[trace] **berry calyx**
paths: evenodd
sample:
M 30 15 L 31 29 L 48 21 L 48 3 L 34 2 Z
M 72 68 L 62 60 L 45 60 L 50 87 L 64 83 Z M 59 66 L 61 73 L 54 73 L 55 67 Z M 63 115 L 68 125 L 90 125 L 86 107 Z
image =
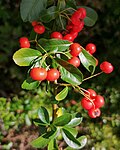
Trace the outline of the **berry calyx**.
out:
M 30 71 L 30 77 L 34 80 L 42 81 L 46 79 L 47 75 L 47 71 L 43 68 L 35 67 L 37 68 L 32 68 Z
M 34 27 L 34 31 L 39 34 L 43 34 L 45 31 L 45 27 L 42 25 L 35 25 Z
M 101 112 L 99 108 L 93 109 L 95 108 L 93 108 L 89 110 L 88 113 L 88 114 L 91 118 L 95 118 L 100 116 L 101 114 Z
M 98 95 L 97 94 L 93 89 L 89 89 L 84 93 L 87 94 L 89 96 L 90 96 L 91 99 L 96 99 L 94 98 Z
M 27 37 L 22 37 L 19 39 L 20 47 L 23 48 L 29 48 L 30 47 L 30 43 Z
M 70 47 L 70 54 L 73 56 L 78 56 L 82 50 L 80 46 L 81 45 L 77 43 L 73 43 Z
M 73 57 L 67 61 L 69 62 L 69 63 L 76 67 L 79 67 L 80 65 L 80 59 L 77 57 Z
M 93 107 L 93 103 L 88 99 L 84 97 L 83 99 L 82 97 L 81 103 L 82 107 L 87 110 L 89 110 Z
M 100 68 L 103 72 L 107 74 L 111 73 L 114 69 L 113 65 L 110 63 L 106 61 L 105 61 L 100 64 Z
M 50 36 L 52 38 L 62 39 L 63 37 L 61 33 L 59 32 L 52 32 Z
M 91 54 L 92 54 L 96 52 L 96 45 L 92 43 L 88 43 L 90 44 L 87 44 L 85 49 Z
M 104 103 L 104 99 L 103 96 L 99 95 L 98 94 L 95 98 L 95 99 L 94 103 L 96 108 L 99 108 L 103 106 L 105 102 Z
M 59 71 L 56 69 L 53 68 L 47 71 L 47 75 L 46 80 L 50 81 L 54 81 L 58 79 L 60 75 Z

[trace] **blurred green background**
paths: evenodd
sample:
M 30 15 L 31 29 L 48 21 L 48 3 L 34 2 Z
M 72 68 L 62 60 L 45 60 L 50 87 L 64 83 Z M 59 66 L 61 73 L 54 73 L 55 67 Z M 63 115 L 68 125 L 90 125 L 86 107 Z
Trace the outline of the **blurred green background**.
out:
M 120 81 L 120 4 L 119 0 L 112 1 L 100 0 L 95 1 L 89 0 L 81 0 L 77 2 L 81 5 L 89 6 L 97 11 L 99 17 L 97 22 L 92 28 L 86 27 L 84 29 L 80 34 L 77 40 L 83 47 L 88 43 L 91 42 L 95 43 L 97 47 L 97 51 L 94 56 L 98 59 L 100 63 L 105 60 L 110 61 L 114 66 L 114 72 L 109 75 L 101 75 L 84 83 L 83 86 L 85 88 L 92 88 L 98 93 L 104 96 L 106 103 L 102 109 L 102 116 L 97 119 L 90 119 L 80 105 L 80 100 L 82 97 L 77 93 L 69 94 L 66 100 L 62 103 L 59 104 L 62 106 L 66 106 L 66 109 L 72 113 L 76 111 L 80 112 L 84 118 L 83 122 L 78 128 L 80 136 L 86 134 L 88 138 L 88 142 L 84 150 L 120 150 L 120 85 L 119 87 Z M 19 136 L 20 129 L 25 126 L 29 126 L 28 133 L 31 128 L 32 124 L 32 119 L 37 118 L 37 109 L 40 105 L 44 105 L 49 108 L 48 104 L 50 101 L 50 93 L 45 93 L 43 87 L 40 88 L 34 91 L 26 91 L 21 89 L 21 84 L 25 78 L 26 74 L 26 68 L 22 67 L 21 68 L 15 65 L 12 59 L 12 56 L 15 51 L 19 49 L 19 45 L 18 41 L 20 36 L 29 36 L 30 32 L 32 28 L 30 23 L 23 23 L 20 17 L 19 11 L 19 7 L 20 1 L 18 0 L 15 1 L 11 0 L 1 0 L 0 3 L 0 149 L 7 149 L 14 148 L 19 149 L 19 144 L 15 145 L 13 140 L 12 142 L 9 137 L 6 141 L 5 139 L 10 133 L 10 129 L 16 130 Z M 74 100 L 78 103 L 75 104 L 70 100 Z M 99 66 L 96 70 L 96 72 L 99 71 Z

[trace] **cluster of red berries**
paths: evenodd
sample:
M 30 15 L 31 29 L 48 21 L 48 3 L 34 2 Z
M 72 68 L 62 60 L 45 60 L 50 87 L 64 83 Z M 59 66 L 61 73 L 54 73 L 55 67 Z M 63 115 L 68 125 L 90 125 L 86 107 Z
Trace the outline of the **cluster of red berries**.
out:
M 83 29 L 84 25 L 84 19 L 86 16 L 86 9 L 82 8 L 80 8 L 76 10 L 72 15 L 70 19 L 71 19 L 68 23 L 68 25 L 66 27 L 67 31 L 65 35 L 63 36 L 60 32 L 54 31 L 56 32 L 51 33 L 51 36 L 49 37 L 54 38 L 61 39 L 71 41 L 69 42 L 73 42 L 76 37 L 77 37 L 79 32 Z
M 30 76 L 33 80 L 42 81 L 46 79 L 46 80 L 50 81 L 54 81 L 58 79 L 60 75 L 60 73 L 57 69 L 53 68 L 52 68 L 49 70 L 47 72 L 45 68 L 38 67 L 34 67 L 36 68 L 32 68 L 30 71 Z
M 34 21 L 30 24 L 32 24 L 34 31 L 38 34 L 43 34 L 45 32 L 45 28 L 43 24 L 42 26 L 39 22 L 35 21 Z
M 74 40 L 78 35 L 79 32 L 83 29 L 84 25 L 84 19 L 86 16 L 86 9 L 84 8 L 80 8 L 76 10 L 72 15 L 70 19 L 72 20 L 70 21 L 69 21 L 67 26 L 66 27 L 66 28 L 68 32 L 68 34 L 67 34 L 62 38 L 65 40 L 74 41 Z
M 89 89 L 85 92 L 86 96 L 87 97 L 82 98 L 81 103 L 82 107 L 86 110 L 88 111 L 88 115 L 92 118 L 94 118 L 99 117 L 101 113 L 100 109 L 104 104 L 105 103 L 104 100 L 103 96 L 99 95 L 97 95 L 97 94 L 93 89 Z
M 35 32 L 38 34 L 43 34 L 45 31 L 45 27 L 38 22 L 36 21 L 34 21 L 31 23 L 34 29 L 34 33 Z M 20 47 L 23 48 L 29 48 L 30 46 L 30 42 L 27 37 L 22 37 L 19 39 Z
M 72 55 L 71 59 L 68 60 L 69 63 L 76 67 L 79 67 L 80 65 L 80 60 L 77 56 L 81 53 L 82 50 L 80 44 L 78 43 L 75 43 L 71 44 L 71 45 L 69 49 L 70 49 L 70 54 Z

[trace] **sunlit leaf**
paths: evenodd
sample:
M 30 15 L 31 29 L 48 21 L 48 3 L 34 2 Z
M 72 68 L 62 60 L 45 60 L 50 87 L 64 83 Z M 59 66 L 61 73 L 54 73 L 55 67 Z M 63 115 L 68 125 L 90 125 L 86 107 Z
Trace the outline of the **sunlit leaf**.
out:
M 71 115 L 67 113 L 65 114 L 62 115 L 62 116 L 55 118 L 54 122 L 52 123 L 56 126 L 63 126 L 69 123 L 71 119 Z
M 57 58 L 55 58 L 56 61 L 60 66 L 61 79 L 73 85 L 80 85 L 81 84 L 83 79 L 83 75 L 80 70 L 69 63 L 61 59 Z
M 61 101 L 61 100 L 65 99 L 66 95 L 67 97 L 68 91 L 68 87 L 65 87 L 62 91 L 55 96 L 55 98 L 57 101 Z
M 22 84 L 21 86 L 23 89 L 30 90 L 34 89 L 38 87 L 40 83 L 39 81 L 35 81 L 30 78 L 27 78 Z
M 84 49 L 82 47 L 82 51 L 79 55 L 80 60 L 83 65 L 87 70 L 93 74 L 95 70 L 96 65 L 96 61 L 95 58 Z
M 49 114 L 46 108 L 41 106 L 38 110 L 38 115 L 40 120 L 45 123 L 48 124 L 50 123 L 49 116 Z
M 42 54 L 37 50 L 36 50 L 29 48 L 22 48 L 20 49 L 14 53 L 13 58 L 14 61 L 17 65 L 22 66 L 29 66 L 33 60 L 40 56 Z

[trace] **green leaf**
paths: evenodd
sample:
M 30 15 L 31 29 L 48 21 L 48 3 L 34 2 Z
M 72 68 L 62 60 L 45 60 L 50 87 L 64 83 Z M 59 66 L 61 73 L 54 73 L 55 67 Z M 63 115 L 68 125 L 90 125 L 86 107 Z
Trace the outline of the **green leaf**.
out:
M 30 22 L 38 19 L 40 15 L 41 12 L 46 8 L 47 4 L 47 0 L 22 0 L 20 5 L 20 9 L 21 17 L 24 22 L 29 21 L 30 21 Z
M 28 78 L 23 82 L 21 86 L 23 90 L 24 89 L 29 90 L 35 89 L 39 86 L 40 82 L 38 81 L 36 81 L 32 80 L 30 77 Z
M 14 53 L 13 58 L 14 61 L 17 65 L 22 66 L 29 66 L 33 60 L 40 56 L 42 54 L 38 51 L 30 48 L 22 48 L 20 49 Z
M 34 119 L 33 121 L 36 126 L 46 126 L 46 123 L 43 122 L 39 119 Z
M 63 127 L 64 129 L 68 131 L 75 137 L 77 136 L 78 132 L 75 128 L 72 128 L 67 125 Z
M 81 145 L 79 141 L 68 131 L 64 129 L 62 129 L 62 135 L 65 141 L 70 147 L 75 149 L 79 149 L 79 148 Z
M 62 115 L 62 116 L 55 118 L 54 122 L 53 123 L 54 125 L 59 126 L 63 126 L 69 123 L 71 119 L 71 115 L 67 113 L 65 114 Z
M 96 65 L 96 61 L 94 57 L 88 53 L 85 49 L 82 48 L 82 51 L 79 55 L 80 60 L 83 65 L 87 70 L 93 74 L 95 70 Z
M 76 9 L 77 9 L 76 5 L 76 1 L 71 0 L 67 0 L 66 3 L 66 7 L 71 8 L 69 7 Z
M 57 146 L 56 141 L 57 140 L 53 139 L 49 142 L 48 146 L 48 150 L 58 150 L 58 144 Z
M 78 142 L 79 141 L 81 145 L 79 149 L 81 149 L 86 145 L 87 141 L 87 137 L 86 136 L 82 136 L 78 138 Z
M 87 141 L 87 137 L 86 136 L 82 136 L 77 139 L 80 143 L 81 145 L 79 148 L 80 149 L 81 149 L 86 145 Z M 74 150 L 72 149 L 74 148 L 68 147 L 64 150 Z M 77 150 L 79 149 L 77 147 L 77 149 L 75 148 Z
M 46 108 L 41 106 L 38 110 L 38 115 L 40 120 L 45 123 L 48 124 L 50 123 L 49 116 L 49 114 Z
M 65 87 L 62 91 L 55 96 L 55 98 L 57 101 L 61 101 L 61 100 L 65 99 L 66 95 L 67 97 L 68 91 L 68 87 Z
M 41 38 L 38 42 L 40 43 L 38 44 L 41 44 L 44 48 L 46 51 L 61 52 L 66 51 L 64 50 L 68 49 L 71 44 L 69 41 L 65 40 L 52 39 L 46 40 L 48 39 L 42 39 L 41 41 Z
M 31 142 L 31 145 L 36 148 L 43 148 L 47 146 L 52 139 L 54 139 L 57 133 L 57 130 L 53 130 L 51 131 L 46 133 L 36 139 Z
M 40 20 L 45 23 L 47 23 L 54 19 L 55 19 L 59 12 L 60 11 L 58 11 L 56 6 L 52 6 L 47 9 L 41 12 L 40 16 Z
M 85 25 L 90 27 L 94 25 L 96 22 L 98 18 L 98 16 L 96 12 L 96 11 L 91 8 L 84 6 L 80 6 L 83 7 L 86 9 L 87 14 L 85 15 L 87 15 L 84 20 Z
M 83 79 L 83 75 L 80 70 L 69 63 L 61 59 L 57 58 L 55 58 L 56 61 L 60 66 L 61 79 L 73 85 L 80 85 L 81 84 Z
M 75 118 L 71 119 L 71 120 L 67 125 L 71 127 L 76 127 L 77 126 L 82 122 L 83 118 L 81 117 L 79 118 Z

